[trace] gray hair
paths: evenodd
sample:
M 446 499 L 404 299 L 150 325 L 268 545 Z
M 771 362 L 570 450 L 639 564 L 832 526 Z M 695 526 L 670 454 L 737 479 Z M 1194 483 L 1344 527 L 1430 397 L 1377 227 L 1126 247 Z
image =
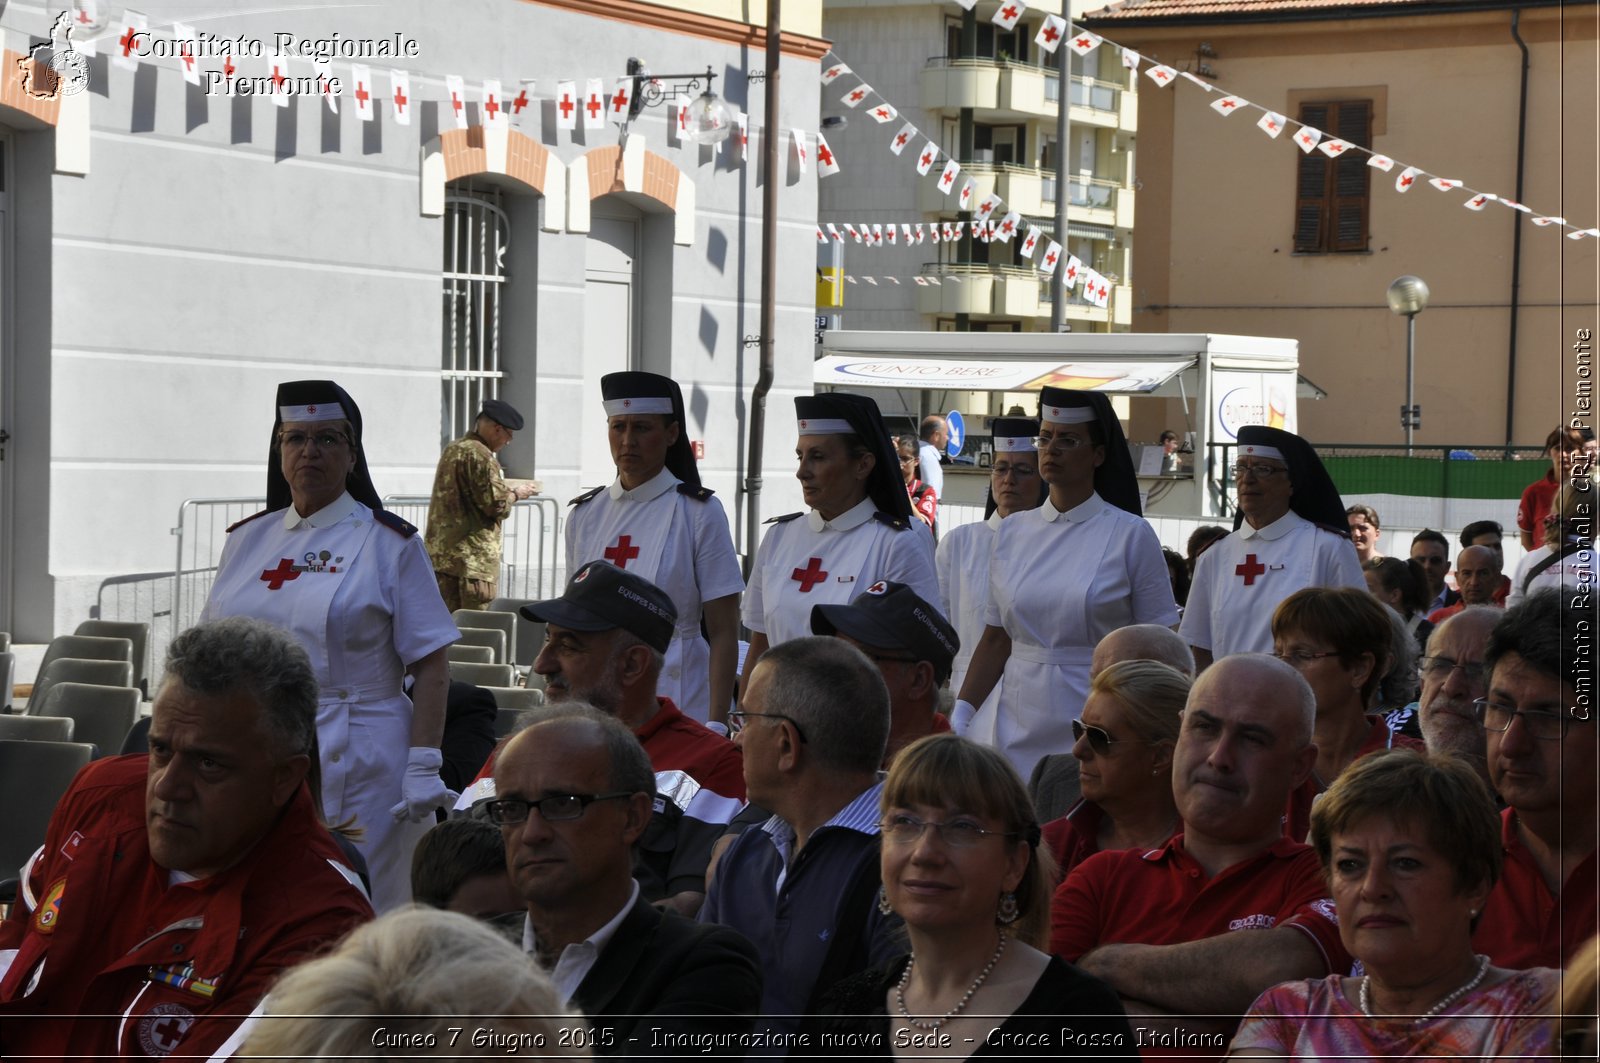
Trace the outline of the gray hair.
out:
M 647 754 L 638 739 L 629 728 L 614 716 L 590 704 L 579 701 L 568 701 L 539 707 L 526 711 L 522 717 L 523 725 L 518 734 L 542 724 L 565 720 L 588 721 L 601 731 L 602 744 L 610 762 L 609 785 L 613 790 L 631 793 L 640 792 L 655 796 L 655 773 Z
M 289 755 L 311 754 L 314 749 L 318 686 L 307 652 L 284 630 L 254 618 L 238 616 L 202 623 L 178 635 L 168 647 L 163 682 L 176 680 L 193 693 L 214 696 L 243 692 L 253 697 L 263 710 L 263 722 Z
M 1391 640 L 1388 659 L 1379 685 L 1379 700 L 1382 707 L 1399 707 L 1417 700 L 1421 686 L 1417 663 L 1419 655 L 1418 645 L 1406 622 L 1394 608 L 1383 605 L 1391 626 Z
M 241 1058 L 281 1061 L 313 1059 L 398 1058 L 396 1053 L 461 1054 L 445 1051 L 452 1029 L 493 1029 L 496 1039 L 490 1051 L 504 1052 L 539 1045 L 536 1055 L 589 1057 L 581 1048 L 562 1047 L 584 1038 L 560 1038 L 561 1030 L 582 1029 L 583 1017 L 565 1008 L 549 976 L 496 930 L 466 915 L 416 906 L 396 910 L 355 929 L 332 953 L 289 969 L 266 997 L 264 1014 L 245 1040 Z M 435 1050 L 405 1047 L 414 1044 L 437 1043 Z
M 861 650 L 840 639 L 820 635 L 792 639 L 768 650 L 757 663 L 771 668 L 766 710 L 792 718 L 804 736 L 808 751 L 824 768 L 843 773 L 877 772 L 887 747 L 890 722 L 889 693 L 879 670 Z

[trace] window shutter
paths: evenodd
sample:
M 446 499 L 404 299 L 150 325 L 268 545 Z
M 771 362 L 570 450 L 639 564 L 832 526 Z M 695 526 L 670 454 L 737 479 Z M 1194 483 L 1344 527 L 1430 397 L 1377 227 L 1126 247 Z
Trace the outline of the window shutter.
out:
M 1334 161 L 1332 216 L 1333 220 L 1330 249 L 1337 252 L 1366 251 L 1368 244 L 1368 226 L 1370 191 L 1370 171 L 1364 155 L 1351 152 Z M 1346 101 L 1337 105 L 1336 125 L 1338 137 L 1360 147 L 1369 148 L 1372 108 L 1369 101 Z
M 1327 183 L 1328 159 L 1318 151 L 1302 154 L 1298 162 L 1294 242 L 1294 251 L 1300 253 L 1315 253 L 1326 250 L 1328 242 L 1325 233 L 1325 222 L 1328 204 Z M 1299 119 L 1302 123 L 1325 131 L 1329 109 L 1325 104 L 1305 104 L 1300 109 Z

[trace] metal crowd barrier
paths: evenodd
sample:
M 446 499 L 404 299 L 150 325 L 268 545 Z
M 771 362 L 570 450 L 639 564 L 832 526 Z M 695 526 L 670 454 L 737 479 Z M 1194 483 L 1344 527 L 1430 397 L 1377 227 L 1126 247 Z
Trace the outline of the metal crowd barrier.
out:
M 503 548 L 499 596 L 518 598 L 548 598 L 559 594 L 563 584 L 560 580 L 562 559 L 561 542 L 561 506 L 555 499 L 544 495 L 515 502 L 502 528 Z M 390 495 L 383 498 L 385 507 L 422 529 L 426 528 L 430 496 Z

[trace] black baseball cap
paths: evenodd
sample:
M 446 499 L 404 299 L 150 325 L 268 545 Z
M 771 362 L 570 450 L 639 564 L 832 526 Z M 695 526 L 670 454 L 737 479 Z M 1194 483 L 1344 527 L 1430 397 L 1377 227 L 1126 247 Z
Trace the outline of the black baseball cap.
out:
M 503 427 L 514 432 L 523 430 L 524 425 L 524 419 L 520 413 L 507 402 L 494 398 L 484 400 L 481 416 L 488 418 Z
M 595 632 L 622 628 L 660 652 L 665 653 L 673 637 L 677 621 L 677 611 L 670 597 L 653 583 L 605 561 L 596 560 L 586 564 L 573 575 L 561 597 L 521 606 L 520 613 L 529 620 L 556 624 L 576 631 Z
M 936 607 L 929 604 L 906 584 L 881 580 L 874 583 L 848 604 L 820 604 L 812 607 L 811 628 L 814 634 L 828 636 L 842 633 L 870 647 L 908 651 L 918 660 L 926 660 L 934 666 L 937 681 L 942 683 L 949 675 L 960 644 L 958 634 Z

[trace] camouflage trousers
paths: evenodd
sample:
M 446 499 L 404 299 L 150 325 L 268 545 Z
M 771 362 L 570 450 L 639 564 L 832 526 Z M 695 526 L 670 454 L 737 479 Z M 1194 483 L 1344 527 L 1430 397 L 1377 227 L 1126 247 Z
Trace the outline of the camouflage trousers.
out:
M 436 572 L 436 578 L 441 595 L 448 609 L 485 609 L 497 595 L 497 581 L 462 577 Z

